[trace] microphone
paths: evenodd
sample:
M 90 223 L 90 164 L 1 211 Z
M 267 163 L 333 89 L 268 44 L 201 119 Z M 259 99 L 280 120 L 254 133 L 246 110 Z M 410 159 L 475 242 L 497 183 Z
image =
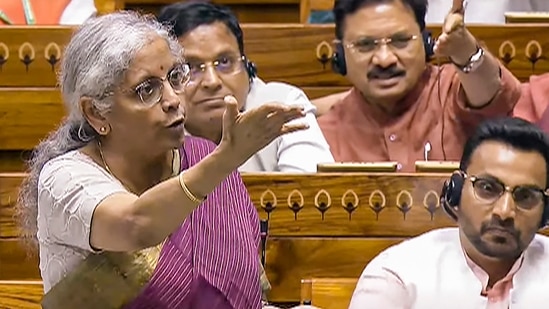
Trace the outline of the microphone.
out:
M 268 220 L 260 220 L 260 227 L 261 247 L 261 262 L 263 266 L 264 267 L 265 267 L 266 259 L 266 244 L 268 233 Z
M 430 152 L 432 148 L 431 149 L 431 145 L 430 142 L 427 142 L 424 146 L 424 161 L 428 161 L 429 152 Z

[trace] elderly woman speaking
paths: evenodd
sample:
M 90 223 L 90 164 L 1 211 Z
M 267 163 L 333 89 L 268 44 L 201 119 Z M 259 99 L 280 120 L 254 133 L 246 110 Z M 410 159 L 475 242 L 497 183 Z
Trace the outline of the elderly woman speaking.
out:
M 303 125 L 287 125 L 290 121 L 304 116 L 301 109 L 275 105 L 268 105 L 239 114 L 235 97 L 228 96 L 223 122 L 223 138 L 219 145 L 197 138 L 184 137 L 184 109 L 179 95 L 190 77 L 178 42 L 154 19 L 127 12 L 119 12 L 88 20 L 72 37 L 63 56 L 60 81 L 63 98 L 70 112 L 59 128 L 37 147 L 30 162 L 29 175 L 21 188 L 18 211 L 28 237 L 37 236 L 45 295 L 42 301 L 43 308 L 171 308 L 261 308 L 259 249 L 259 220 L 241 179 L 235 170 L 253 154 L 282 134 L 304 129 Z

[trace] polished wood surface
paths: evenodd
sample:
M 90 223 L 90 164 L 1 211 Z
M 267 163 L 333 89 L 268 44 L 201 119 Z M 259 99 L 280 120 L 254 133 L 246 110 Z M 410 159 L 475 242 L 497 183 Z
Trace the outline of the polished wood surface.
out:
M 20 150 L 31 149 L 51 131 L 55 129 L 61 121 L 65 114 L 65 110 L 61 100 L 60 92 L 54 88 L 27 88 L 19 89 L 12 87 L 0 89 L 0 126 L 0 150 Z
M 73 28 L 61 27 L 2 27 L 0 33 L 0 57 L 3 57 L 0 73 L 0 115 L 5 116 L 0 118 L 0 150 L 29 150 L 53 128 L 57 126 L 64 114 L 64 109 L 56 87 L 56 72 L 63 45 L 67 42 Z M 285 25 L 247 24 L 243 26 L 245 34 L 245 44 L 248 56 L 257 64 L 260 76 L 267 81 L 284 81 L 304 88 L 308 95 L 313 98 L 348 89 L 349 83 L 342 77 L 332 72 L 330 66 L 330 57 L 332 53 L 333 25 Z M 480 26 L 470 27 L 471 31 L 493 52 L 522 80 L 526 80 L 530 75 L 549 71 L 549 62 L 544 60 L 549 56 L 549 37 L 545 35 L 549 25 L 508 25 L 506 26 Z M 433 32 L 438 33 L 438 26 L 431 26 Z
M 314 306 L 324 309 L 347 309 L 349 306 L 351 298 L 357 283 L 357 278 L 311 278 L 309 279 L 303 279 L 301 285 L 302 297 L 302 301 L 310 300 Z
M 445 215 L 438 205 L 438 191 L 446 175 L 435 174 L 417 175 L 383 174 L 339 174 L 331 173 L 310 175 L 262 174 L 243 174 L 243 180 L 262 219 L 269 218 L 269 225 L 266 256 L 266 270 L 273 288 L 269 296 L 273 301 L 298 301 L 301 278 L 320 277 L 358 277 L 364 266 L 382 250 L 407 238 L 435 228 L 454 224 Z M 13 218 L 18 186 L 25 174 L 20 173 L 0 174 L 0 259 L 8 266 L 0 272 L 0 280 L 39 279 L 36 256 L 28 258 L 19 241 L 21 235 Z
M 253 201 L 257 208 L 262 219 L 270 219 L 269 234 L 273 236 L 289 236 L 312 237 L 321 236 L 348 237 L 352 236 L 389 237 L 405 237 L 414 236 L 435 228 L 454 225 L 439 205 L 439 193 L 447 174 L 404 174 L 328 173 L 307 175 L 301 174 L 270 174 L 269 178 L 259 175 L 243 174 L 243 178 Z
M 99 14 L 101 15 L 110 13 L 120 9 L 124 9 L 124 0 L 94 0 L 94 3 L 98 13 Z
M 308 175 L 298 174 L 243 174 L 243 179 L 253 201 L 262 219 L 269 219 L 269 237 L 316 237 L 320 236 L 339 237 L 406 237 L 415 236 L 432 229 L 454 225 L 439 205 L 439 192 L 443 182 L 447 178 L 446 174 L 356 174 L 352 173 L 342 174 L 329 173 Z M 9 239 L 18 238 L 20 234 L 13 220 L 13 208 L 17 198 L 17 190 L 24 174 L 20 173 L 0 173 L 0 239 Z
M 266 80 L 275 80 L 287 82 L 303 87 L 349 86 L 347 79 L 332 72 L 330 66 L 330 58 L 333 52 L 334 25 L 268 24 L 243 24 L 246 51 L 249 58 L 255 62 L 260 76 Z M 62 27 L 0 27 L 0 55 L 6 58 L 6 48 L 10 56 L 5 60 L 0 73 L 0 86 L 55 87 L 56 83 L 56 74 L 51 64 L 56 68 L 61 54 L 57 53 L 68 41 L 72 28 Z M 520 79 L 525 80 L 531 75 L 549 71 L 549 63 L 542 60 L 548 56 L 549 39 L 546 35 L 549 24 L 523 25 L 481 26 L 469 26 L 472 33 L 512 70 Z M 435 37 L 440 33 L 440 26 L 433 25 L 429 26 Z
M 300 283 L 302 278 L 358 278 L 365 265 L 382 250 L 403 240 L 436 228 L 456 225 L 445 214 L 438 204 L 438 192 L 447 174 L 330 174 L 309 175 L 259 174 L 243 174 L 243 179 L 261 218 L 270 218 L 266 251 L 266 270 L 273 288 L 269 296 L 272 301 L 298 301 L 300 297 Z M 37 257 L 26 253 L 20 242 L 20 234 L 13 217 L 18 187 L 24 173 L 0 174 L 0 261 L 5 265 L 0 272 L 0 280 L 39 279 Z
M 0 281 L 0 309 L 41 309 L 40 302 L 43 293 L 43 289 L 41 281 Z

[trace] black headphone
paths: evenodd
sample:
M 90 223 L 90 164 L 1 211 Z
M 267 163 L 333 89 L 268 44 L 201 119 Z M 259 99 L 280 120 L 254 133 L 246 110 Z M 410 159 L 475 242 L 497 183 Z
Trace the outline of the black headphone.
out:
M 457 221 L 456 209 L 459 207 L 460 203 L 463 186 L 465 181 L 464 172 L 462 171 L 455 171 L 452 175 L 449 180 L 445 181 L 440 196 L 440 203 L 447 214 L 453 219 Z M 544 199 L 544 207 L 540 228 L 543 228 L 549 225 L 549 200 L 546 196 Z
M 257 77 L 257 70 L 256 65 L 245 56 L 243 56 L 244 58 L 245 65 L 246 71 L 248 75 L 250 83 L 252 82 L 255 77 Z
M 346 65 L 344 47 L 341 41 L 335 44 L 335 51 L 332 57 L 332 70 L 336 73 L 340 74 L 344 76 L 347 74 L 347 69 Z M 426 61 L 430 61 L 434 54 L 434 49 L 435 41 L 432 36 L 431 32 L 424 29 L 422 32 L 422 39 L 425 51 L 426 57 Z

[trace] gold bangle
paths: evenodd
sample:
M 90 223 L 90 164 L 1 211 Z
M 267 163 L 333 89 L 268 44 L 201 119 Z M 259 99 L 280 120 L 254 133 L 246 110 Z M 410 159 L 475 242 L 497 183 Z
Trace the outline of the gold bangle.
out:
M 205 199 L 205 198 L 200 199 L 190 191 L 183 179 L 183 176 L 184 172 L 181 172 L 178 177 L 180 185 L 182 189 L 188 198 L 193 202 L 198 204 L 202 203 Z

